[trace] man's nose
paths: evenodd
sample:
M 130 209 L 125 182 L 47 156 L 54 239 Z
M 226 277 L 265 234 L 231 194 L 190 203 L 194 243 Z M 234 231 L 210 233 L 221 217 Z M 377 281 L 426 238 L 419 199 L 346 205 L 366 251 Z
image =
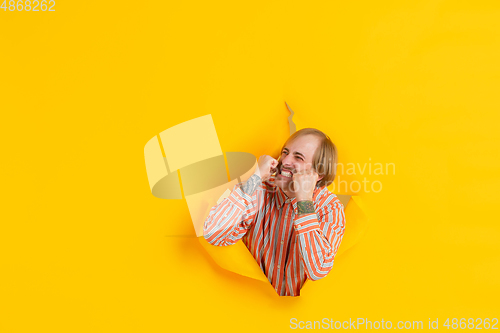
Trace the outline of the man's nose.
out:
M 286 155 L 285 157 L 281 159 L 282 165 L 286 167 L 291 168 L 292 166 L 292 160 L 290 155 Z

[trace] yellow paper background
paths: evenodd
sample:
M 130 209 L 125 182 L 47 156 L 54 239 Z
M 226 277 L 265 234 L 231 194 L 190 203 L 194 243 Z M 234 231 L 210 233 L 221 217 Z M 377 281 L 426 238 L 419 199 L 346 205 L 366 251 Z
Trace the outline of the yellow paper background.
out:
M 0 332 L 168 332 L 176 329 L 230 331 L 288 331 L 290 318 L 307 320 L 363 318 L 396 321 L 456 318 L 500 318 L 499 174 L 500 8 L 499 1 L 410 1 L 346 2 L 260 1 L 248 3 L 224 2 L 85 2 L 56 2 L 55 12 L 0 12 L 2 143 L 2 214 L 0 236 Z M 185 200 L 159 200 L 150 193 L 144 162 L 144 144 L 157 133 L 191 119 L 212 113 L 222 151 L 246 151 L 256 155 L 277 154 L 288 133 L 286 101 L 294 111 L 297 128 L 317 127 L 327 132 L 338 146 L 341 163 L 395 163 L 395 175 L 338 175 L 346 181 L 379 180 L 384 186 L 380 193 L 355 192 L 365 203 L 370 220 L 360 241 L 337 258 L 331 273 L 324 280 L 306 283 L 299 298 L 279 298 L 270 285 L 225 271 L 214 262 L 196 239 Z

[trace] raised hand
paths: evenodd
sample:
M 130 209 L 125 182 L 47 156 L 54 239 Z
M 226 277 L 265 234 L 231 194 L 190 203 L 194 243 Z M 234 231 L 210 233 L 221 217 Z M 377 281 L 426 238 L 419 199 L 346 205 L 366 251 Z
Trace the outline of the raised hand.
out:
M 262 155 L 261 157 L 260 155 L 258 162 L 258 166 L 254 174 L 256 174 L 264 181 L 266 180 L 275 172 L 278 165 L 278 161 L 272 157 L 268 155 Z
M 310 168 L 309 169 L 293 174 L 292 187 L 297 201 L 312 200 L 315 187 L 319 177 L 318 173 L 314 169 Z

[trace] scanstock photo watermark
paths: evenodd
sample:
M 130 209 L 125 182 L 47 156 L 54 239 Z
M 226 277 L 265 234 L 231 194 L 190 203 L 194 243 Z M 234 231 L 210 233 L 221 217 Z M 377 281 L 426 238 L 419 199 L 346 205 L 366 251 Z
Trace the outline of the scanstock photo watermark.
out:
M 405 330 L 424 329 L 437 329 L 441 328 L 452 329 L 475 329 L 498 330 L 498 318 L 428 318 L 428 320 L 405 320 L 393 321 L 381 319 L 382 320 L 371 320 L 367 318 L 349 318 L 349 320 L 337 320 L 330 318 L 324 318 L 320 320 L 300 320 L 296 318 L 290 318 L 289 325 L 289 329 L 305 329 L 309 330 L 324 329 L 388 329 L 401 329 Z
M 338 192 L 339 191 L 345 193 L 357 193 L 361 191 L 365 193 L 369 193 L 371 192 L 378 193 L 382 191 L 383 187 L 382 181 L 375 179 L 378 176 L 395 175 L 396 169 L 395 163 L 387 163 L 373 162 L 369 157 L 369 161 L 364 163 L 346 163 L 345 166 L 342 162 L 337 163 L 337 175 L 335 183 L 333 183 L 333 190 Z M 363 180 L 356 179 L 348 181 L 341 178 L 347 176 L 354 176 L 359 179 L 363 175 Z

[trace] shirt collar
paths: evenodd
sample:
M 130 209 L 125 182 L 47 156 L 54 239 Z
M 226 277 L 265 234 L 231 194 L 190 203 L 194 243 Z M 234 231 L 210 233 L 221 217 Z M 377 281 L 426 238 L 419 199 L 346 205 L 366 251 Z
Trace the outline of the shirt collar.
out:
M 280 209 L 281 209 L 282 206 L 287 199 L 287 198 L 283 191 L 277 185 L 276 187 L 275 200 L 277 208 Z

